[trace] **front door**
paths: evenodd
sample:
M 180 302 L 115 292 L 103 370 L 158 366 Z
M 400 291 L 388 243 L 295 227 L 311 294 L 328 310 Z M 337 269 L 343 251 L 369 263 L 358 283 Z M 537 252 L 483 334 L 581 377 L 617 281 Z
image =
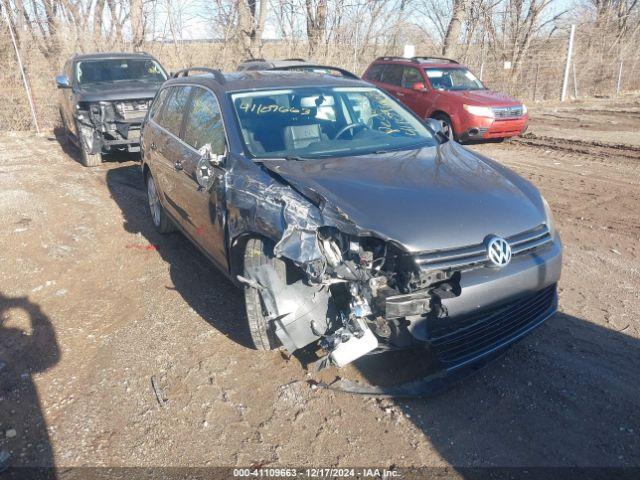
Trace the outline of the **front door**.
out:
M 206 88 L 194 86 L 189 107 L 185 116 L 183 139 L 185 147 L 180 174 L 178 203 L 191 220 L 185 226 L 188 233 L 199 246 L 223 268 L 227 268 L 227 259 L 224 233 L 225 219 L 225 181 L 224 155 L 226 151 L 226 143 L 224 127 L 219 105 L 216 96 Z
M 402 82 L 397 94 L 399 99 L 419 116 L 424 119 L 426 113 L 427 95 L 426 91 L 413 90 L 413 86 L 420 83 L 424 85 L 424 80 L 418 69 L 414 67 L 404 66 L 403 71 Z

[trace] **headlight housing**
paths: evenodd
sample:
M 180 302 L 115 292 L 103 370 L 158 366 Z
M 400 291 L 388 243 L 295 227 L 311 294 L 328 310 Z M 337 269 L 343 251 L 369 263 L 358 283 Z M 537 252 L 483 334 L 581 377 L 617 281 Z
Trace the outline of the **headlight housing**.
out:
M 522 115 L 526 115 L 528 111 L 527 106 L 524 104 L 522 104 Z
M 552 212 L 548 203 L 544 197 L 542 197 L 542 202 L 544 207 L 545 215 L 545 222 L 547 226 L 547 227 L 552 235 L 555 233 L 555 225 L 553 217 Z
M 477 116 L 483 117 L 494 118 L 494 113 L 492 108 L 488 107 L 469 105 L 463 104 L 463 108 L 472 115 Z

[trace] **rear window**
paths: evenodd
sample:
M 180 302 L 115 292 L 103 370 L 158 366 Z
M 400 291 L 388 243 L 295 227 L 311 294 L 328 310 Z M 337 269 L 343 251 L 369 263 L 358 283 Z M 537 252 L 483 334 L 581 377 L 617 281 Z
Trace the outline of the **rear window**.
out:
M 379 81 L 380 79 L 385 66 L 384 64 L 377 64 L 372 66 L 371 66 L 367 72 L 366 78 L 375 81 Z
M 163 88 L 165 89 L 160 90 L 154 100 L 150 108 L 149 118 L 156 119 L 156 116 L 162 107 L 167 97 L 169 90 L 168 88 Z

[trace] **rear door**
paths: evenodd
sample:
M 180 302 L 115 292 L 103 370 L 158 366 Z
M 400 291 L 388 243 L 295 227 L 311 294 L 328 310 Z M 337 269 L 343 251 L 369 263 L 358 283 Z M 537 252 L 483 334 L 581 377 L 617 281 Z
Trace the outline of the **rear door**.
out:
M 149 146 L 154 151 L 155 167 L 154 174 L 165 200 L 164 206 L 175 219 L 184 227 L 191 221 L 184 210 L 180 207 L 178 199 L 179 193 L 179 185 L 182 178 L 181 172 L 183 159 L 187 156 L 188 150 L 179 137 L 182 130 L 182 125 L 192 88 L 191 86 L 172 86 L 165 104 L 156 121 L 161 130 Z
M 218 165 L 203 158 L 203 151 L 208 150 L 212 159 L 226 154 L 226 139 L 223 121 L 218 100 L 212 90 L 199 86 L 194 86 L 184 122 L 184 132 L 182 136 L 185 146 L 180 175 L 178 200 L 181 208 L 186 212 L 189 220 L 185 228 L 194 241 L 222 268 L 227 268 L 226 248 L 224 239 L 225 211 L 224 179 L 225 171 L 225 164 Z M 209 179 L 205 182 L 197 177 L 204 167 L 207 171 Z
M 399 64 L 387 64 L 382 74 L 380 82 L 380 86 L 389 93 L 401 100 L 404 95 L 401 91 L 401 85 L 404 66 Z

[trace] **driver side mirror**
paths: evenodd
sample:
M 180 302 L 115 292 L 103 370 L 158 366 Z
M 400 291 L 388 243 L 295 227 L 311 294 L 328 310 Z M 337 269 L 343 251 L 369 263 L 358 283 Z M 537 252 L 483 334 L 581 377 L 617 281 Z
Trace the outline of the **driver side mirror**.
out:
M 417 82 L 412 85 L 412 90 L 420 92 L 425 92 L 428 90 L 427 89 L 426 85 L 422 82 Z
M 441 144 L 449 140 L 449 138 L 443 129 L 443 125 L 441 121 L 437 119 L 433 118 L 427 118 L 425 122 L 428 127 L 433 131 L 436 136 L 440 141 Z
M 201 155 L 196 170 L 196 176 L 199 187 L 207 190 L 212 186 L 214 175 L 211 167 L 216 167 L 223 164 L 227 155 L 225 147 L 225 153 L 221 154 L 216 154 L 212 153 L 211 146 L 210 144 L 206 144 L 198 150 Z
M 55 78 L 55 83 L 56 81 L 57 88 L 63 88 L 61 89 L 67 88 L 71 88 L 70 82 L 68 77 L 65 75 L 57 75 Z
M 227 156 L 226 147 L 225 148 L 225 152 L 221 154 L 214 154 L 211 149 L 211 144 L 205 144 L 199 151 L 201 154 L 201 162 L 209 164 L 211 166 L 219 166 L 223 164 Z

